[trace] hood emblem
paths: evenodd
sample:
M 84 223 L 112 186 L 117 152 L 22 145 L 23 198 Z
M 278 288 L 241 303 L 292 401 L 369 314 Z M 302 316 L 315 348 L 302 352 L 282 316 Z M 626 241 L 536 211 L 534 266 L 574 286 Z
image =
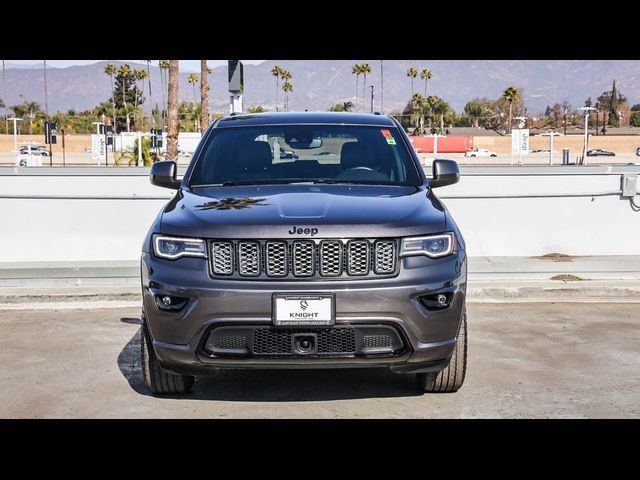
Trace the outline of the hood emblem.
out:
M 314 236 L 318 233 L 318 228 L 302 227 L 293 226 L 291 230 L 287 231 L 291 235 L 302 235 L 302 234 Z

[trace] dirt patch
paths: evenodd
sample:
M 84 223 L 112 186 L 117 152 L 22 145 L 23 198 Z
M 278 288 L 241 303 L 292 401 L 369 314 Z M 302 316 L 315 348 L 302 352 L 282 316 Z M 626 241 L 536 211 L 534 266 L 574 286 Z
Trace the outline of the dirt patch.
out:
M 586 280 L 576 275 L 570 274 L 559 274 L 552 277 L 551 276 L 551 280 L 568 281 L 582 281 Z
M 554 253 L 549 253 L 541 256 L 533 257 L 538 259 L 545 260 L 549 260 L 557 262 L 568 262 L 572 261 L 572 257 L 569 255 L 561 253 L 553 252 Z

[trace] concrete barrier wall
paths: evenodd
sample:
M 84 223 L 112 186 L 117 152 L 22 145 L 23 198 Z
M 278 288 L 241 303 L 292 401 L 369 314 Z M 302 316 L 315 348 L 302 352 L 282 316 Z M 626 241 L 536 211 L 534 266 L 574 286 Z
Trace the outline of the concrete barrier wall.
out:
M 640 212 L 635 211 L 628 200 L 621 200 L 619 195 L 621 175 L 625 172 L 640 173 L 640 167 L 463 167 L 460 184 L 437 190 L 463 231 L 470 256 L 530 256 L 556 252 L 574 255 L 640 255 Z M 0 168 L 0 262 L 134 260 L 138 258 L 142 241 L 148 228 L 172 192 L 152 186 L 148 180 L 148 169 L 128 168 L 26 169 Z

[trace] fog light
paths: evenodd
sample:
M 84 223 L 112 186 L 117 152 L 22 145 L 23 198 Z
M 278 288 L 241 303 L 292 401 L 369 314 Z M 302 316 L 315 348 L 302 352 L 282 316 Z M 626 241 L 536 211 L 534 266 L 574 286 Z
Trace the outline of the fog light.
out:
M 453 297 L 453 293 L 442 293 L 438 294 L 424 295 L 419 297 L 419 300 L 423 307 L 424 307 L 428 310 L 442 310 L 448 308 L 451 304 Z
M 154 289 L 150 289 L 153 294 L 155 302 L 159 310 L 164 311 L 177 311 L 181 310 L 186 306 L 190 299 L 186 297 L 179 297 L 167 294 L 163 292 L 159 292 Z

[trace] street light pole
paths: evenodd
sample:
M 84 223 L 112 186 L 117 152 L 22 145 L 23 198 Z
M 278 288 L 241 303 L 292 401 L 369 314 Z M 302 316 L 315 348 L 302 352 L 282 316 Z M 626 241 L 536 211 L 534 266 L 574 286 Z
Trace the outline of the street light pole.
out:
M 373 113 L 374 109 L 373 110 L 374 102 L 374 85 L 370 85 L 371 93 L 371 100 L 370 109 L 370 113 Z
M 550 138 L 550 154 L 549 165 L 553 167 L 553 148 L 554 148 L 553 144 L 553 140 L 554 136 L 559 136 L 560 134 L 554 131 L 552 131 L 542 134 L 542 136 L 549 136 Z
M 596 110 L 594 107 L 582 107 L 577 109 L 584 112 L 585 116 L 585 121 L 584 142 L 584 146 L 582 162 L 580 162 L 584 165 L 586 165 L 587 150 L 588 140 L 588 122 L 589 112 Z
M 17 121 L 21 121 L 23 120 L 14 116 L 9 118 L 7 119 L 13 121 L 14 145 L 14 152 L 17 156 L 18 152 L 17 143 Z

